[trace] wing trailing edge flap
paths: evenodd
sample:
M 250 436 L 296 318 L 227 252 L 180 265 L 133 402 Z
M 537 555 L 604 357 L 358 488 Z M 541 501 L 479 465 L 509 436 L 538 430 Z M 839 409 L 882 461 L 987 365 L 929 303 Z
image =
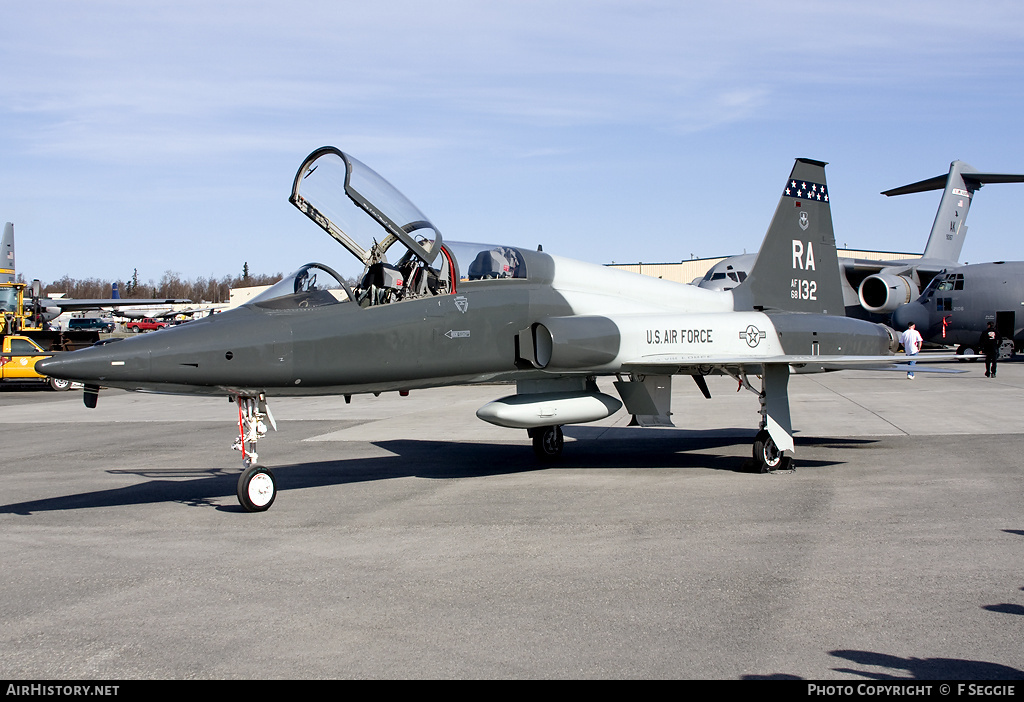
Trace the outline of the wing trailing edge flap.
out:
M 646 427 L 674 427 L 671 417 L 671 375 L 646 375 L 642 378 L 627 381 L 619 380 L 613 383 L 626 409 L 633 416 L 630 425 Z
M 952 354 L 933 354 L 911 357 L 885 355 L 872 356 L 818 355 L 731 356 L 694 356 L 666 354 L 641 357 L 622 364 L 623 371 L 638 373 L 669 372 L 673 374 L 685 374 L 706 373 L 708 368 L 744 368 L 752 370 L 770 364 L 819 367 L 823 370 L 834 370 L 851 369 L 906 370 L 907 363 L 912 361 L 916 364 L 950 362 L 974 358 Z

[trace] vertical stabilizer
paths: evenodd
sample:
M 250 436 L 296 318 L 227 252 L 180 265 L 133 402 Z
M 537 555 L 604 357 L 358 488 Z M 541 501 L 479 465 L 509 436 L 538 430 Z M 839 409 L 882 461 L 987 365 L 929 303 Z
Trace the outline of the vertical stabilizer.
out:
M 950 165 L 949 173 L 883 192 L 882 195 L 890 196 L 942 189 L 943 193 L 922 258 L 959 262 L 967 231 L 966 219 L 975 192 L 987 183 L 1001 183 L 1024 182 L 1024 174 L 981 173 L 968 164 L 955 159 Z
M 116 281 L 111 284 L 111 299 L 121 299 L 119 293 L 119 285 Z
M 966 219 L 975 190 L 964 178 L 964 173 L 978 172 L 973 167 L 960 161 L 952 161 L 948 176 L 932 228 L 922 258 L 934 258 L 958 261 L 962 250 L 967 230 Z
M 15 282 L 16 273 L 15 260 L 14 235 L 13 223 L 7 222 L 4 227 L 2 240 L 0 240 L 0 283 L 10 283 Z
M 825 162 L 797 158 L 768 230 L 745 282 L 733 290 L 736 310 L 759 309 L 839 315 L 845 314 L 841 282 L 825 174 Z

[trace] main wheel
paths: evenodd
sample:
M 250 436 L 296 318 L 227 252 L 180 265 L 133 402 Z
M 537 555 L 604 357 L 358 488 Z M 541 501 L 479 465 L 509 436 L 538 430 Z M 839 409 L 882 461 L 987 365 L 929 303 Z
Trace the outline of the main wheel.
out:
M 762 429 L 756 436 L 753 445 L 753 457 L 756 469 L 761 473 L 765 473 L 775 470 L 785 470 L 791 468 L 792 458 L 780 451 L 766 429 Z
M 246 511 L 253 512 L 265 511 L 272 505 L 276 497 L 276 483 L 272 472 L 268 469 L 257 464 L 253 464 L 244 470 L 240 476 L 237 485 L 237 496 L 240 504 Z
M 56 391 L 64 391 L 69 390 L 72 384 L 72 381 L 64 379 L 54 378 L 50 377 L 48 381 L 51 388 Z
M 976 353 L 973 347 L 969 345 L 961 345 L 957 348 L 956 353 L 958 355 L 973 355 Z M 975 362 L 979 359 L 975 359 L 960 359 L 960 362 Z
M 533 447 L 535 454 L 539 460 L 546 462 L 555 460 L 560 457 L 564 444 L 564 437 L 560 426 L 556 425 L 537 428 L 530 433 L 533 439 Z

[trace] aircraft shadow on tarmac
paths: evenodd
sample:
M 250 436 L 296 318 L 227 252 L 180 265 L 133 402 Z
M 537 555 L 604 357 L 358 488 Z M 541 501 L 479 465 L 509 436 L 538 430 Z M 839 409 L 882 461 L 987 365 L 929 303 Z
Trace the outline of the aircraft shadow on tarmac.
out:
M 586 440 L 568 443 L 561 460 L 550 464 L 536 462 L 530 445 L 410 440 L 370 442 L 393 455 L 329 460 L 272 466 L 280 492 L 407 477 L 454 479 L 510 474 L 547 469 L 675 469 L 696 468 L 749 473 L 753 468 L 753 459 L 734 450 L 717 453 L 713 449 L 741 446 L 746 451 L 747 436 L 708 436 L 706 432 L 670 431 L 638 441 L 635 431 L 625 431 L 621 437 L 592 442 Z M 238 472 L 219 469 L 186 468 L 164 469 L 141 468 L 106 471 L 110 474 L 136 475 L 150 480 L 123 487 L 0 505 L 0 514 L 28 515 L 39 512 L 172 502 L 195 506 L 213 506 L 226 511 L 243 511 L 239 505 L 218 505 L 220 498 L 235 496 Z M 799 442 L 801 446 L 845 446 L 875 443 L 870 440 L 839 438 L 815 438 Z M 837 466 L 844 462 L 801 458 L 797 468 L 825 468 Z
M 995 605 L 986 605 L 982 608 L 988 611 L 1006 614 L 1010 614 L 1024 616 L 1024 606 L 1012 603 L 1002 603 Z M 1024 530 L 1004 529 L 1003 532 L 1020 536 L 1024 536 Z M 1020 591 L 1024 591 L 1024 587 L 1022 587 Z
M 1020 680 L 1024 671 L 992 662 L 950 658 L 906 658 L 876 652 L 853 650 L 831 650 L 830 655 L 848 660 L 861 666 L 887 669 L 893 672 L 847 668 L 834 668 L 836 672 L 851 674 L 874 680 L 983 680 L 987 681 L 1004 680 Z M 742 676 L 744 680 L 790 680 L 802 679 L 794 674 L 780 674 Z
M 837 672 L 854 674 L 877 680 L 907 679 L 907 674 L 916 680 L 1020 680 L 1024 671 L 1004 665 L 982 661 L 948 658 L 908 658 L 873 652 L 853 650 L 837 650 L 829 653 L 838 658 L 842 658 L 862 666 L 880 667 L 902 672 L 885 673 L 845 668 L 836 668 Z

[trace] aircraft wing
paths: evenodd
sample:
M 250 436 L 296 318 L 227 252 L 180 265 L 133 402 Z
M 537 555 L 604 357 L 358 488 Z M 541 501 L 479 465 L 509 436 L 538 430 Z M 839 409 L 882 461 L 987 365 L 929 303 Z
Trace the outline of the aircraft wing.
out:
M 63 311 L 75 311 L 113 307 L 142 306 L 159 305 L 188 304 L 192 301 L 188 299 L 173 299 L 169 298 L 157 299 L 125 299 L 119 298 L 97 299 L 73 299 L 51 298 L 40 298 L 40 302 L 52 307 L 58 307 Z
M 756 356 L 703 356 L 672 354 L 660 354 L 635 358 L 623 364 L 623 370 L 638 373 L 689 374 L 706 372 L 709 368 L 731 368 L 753 371 L 766 365 L 791 365 L 801 369 L 809 367 L 824 370 L 838 370 L 858 368 L 868 370 L 907 370 L 910 361 L 916 364 L 960 361 L 974 357 L 952 354 L 932 354 L 909 357 L 893 355 L 865 356 L 825 355 L 793 355 L 789 354 Z

